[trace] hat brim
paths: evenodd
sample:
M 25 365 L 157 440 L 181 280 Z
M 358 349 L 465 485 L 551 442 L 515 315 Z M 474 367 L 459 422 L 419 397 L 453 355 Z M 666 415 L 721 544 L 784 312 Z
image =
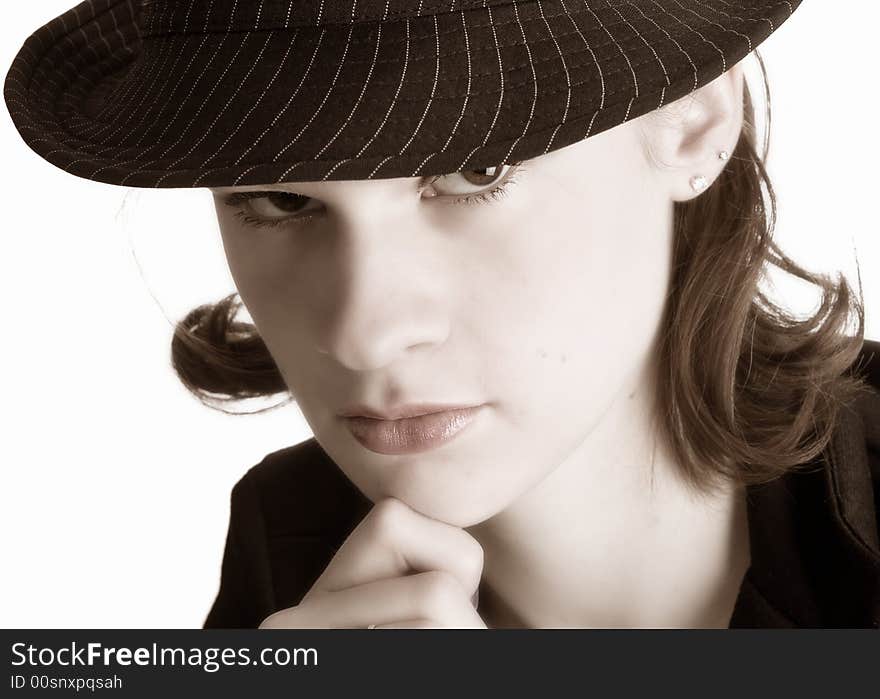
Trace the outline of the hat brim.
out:
M 788 18 L 801 2 L 678 0 L 670 3 L 614 1 L 595 8 L 582 0 L 537 0 L 421 16 L 395 16 L 384 21 L 232 31 L 144 32 L 129 0 L 88 0 L 41 28 L 24 43 L 7 76 L 4 93 L 12 119 L 27 144 L 43 158 L 74 175 L 111 184 L 138 187 L 210 187 L 284 182 L 426 176 L 527 160 L 602 132 L 683 97 L 721 75 L 754 50 Z

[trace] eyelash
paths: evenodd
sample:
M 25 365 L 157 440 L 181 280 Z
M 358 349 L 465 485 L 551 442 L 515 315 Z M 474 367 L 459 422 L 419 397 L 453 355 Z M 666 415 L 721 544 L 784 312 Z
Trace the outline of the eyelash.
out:
M 272 228 L 286 225 L 295 220 L 302 222 L 312 219 L 313 215 L 293 216 L 273 220 L 257 218 L 248 214 L 243 207 L 248 201 L 265 197 L 268 193 L 256 191 L 231 194 L 223 200 L 225 204 L 236 210 L 234 215 L 246 225 L 257 228 Z M 475 205 L 492 203 L 501 199 L 508 194 L 510 187 L 518 181 L 517 176 L 526 168 L 522 162 L 510 163 L 510 169 L 504 180 L 498 185 L 491 189 L 478 193 L 457 198 L 449 202 L 450 205 Z M 444 175 L 433 176 L 425 185 L 425 189 Z

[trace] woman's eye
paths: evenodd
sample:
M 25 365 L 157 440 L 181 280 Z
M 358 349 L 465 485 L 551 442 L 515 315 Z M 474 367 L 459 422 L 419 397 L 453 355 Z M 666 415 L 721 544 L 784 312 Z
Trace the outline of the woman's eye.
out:
M 252 198 L 247 202 L 252 213 L 263 219 L 273 219 L 286 218 L 299 213 L 309 202 L 309 197 L 289 192 L 263 192 Z
M 484 190 L 492 188 L 505 179 L 516 165 L 504 165 L 462 171 L 455 173 L 437 176 L 431 179 L 430 184 L 440 195 L 459 196 L 466 196 L 478 194 Z

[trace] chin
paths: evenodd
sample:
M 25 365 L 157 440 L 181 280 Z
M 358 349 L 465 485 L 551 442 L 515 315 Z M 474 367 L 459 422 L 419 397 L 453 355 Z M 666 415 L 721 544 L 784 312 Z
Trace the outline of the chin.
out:
M 356 443 L 349 445 L 341 454 L 334 449 L 331 455 L 354 484 L 374 503 L 392 496 L 425 516 L 463 528 L 481 523 L 507 508 L 528 486 L 519 482 L 524 474 L 517 469 L 511 454 L 485 449 L 486 440 L 495 441 L 483 434 L 481 442 L 450 444 L 447 448 L 409 455 L 385 456 L 373 453 Z
M 489 519 L 505 509 L 515 498 L 515 494 L 505 492 L 499 485 L 499 478 L 504 479 L 504 472 L 491 473 L 488 469 L 482 472 L 488 477 L 484 481 L 468 474 L 445 472 L 450 478 L 442 478 L 443 466 L 425 464 L 425 469 L 418 473 L 421 469 L 408 467 L 383 484 L 381 497 L 395 497 L 416 511 L 426 516 L 461 528 L 470 527 Z M 480 471 L 479 466 L 473 470 Z
M 427 517 L 438 520 L 459 528 L 468 528 L 484 522 L 499 512 L 493 508 L 479 507 L 481 506 L 467 507 L 466 503 L 437 502 L 433 497 L 426 502 L 419 502 L 405 496 L 394 496 L 404 502 L 415 511 Z

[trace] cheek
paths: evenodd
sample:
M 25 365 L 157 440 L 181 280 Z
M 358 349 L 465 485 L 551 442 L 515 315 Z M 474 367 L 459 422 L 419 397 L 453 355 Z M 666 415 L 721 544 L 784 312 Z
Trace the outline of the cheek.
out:
M 274 290 L 269 288 L 277 284 L 279 280 L 289 279 L 291 275 L 279 275 L 280 270 L 288 263 L 287 254 L 280 244 L 281 235 L 266 234 L 260 231 L 246 231 L 233 221 L 221 219 L 221 229 L 224 248 L 229 269 L 238 290 L 247 305 L 253 305 L 254 309 L 263 308 Z
M 249 298 L 259 293 L 259 281 L 264 255 L 260 255 L 260 248 L 250 243 L 248 237 L 235 222 L 233 216 L 225 214 L 222 209 L 223 204 L 217 204 L 219 226 L 226 259 L 229 270 L 238 291 L 245 303 L 250 308 Z
M 488 354 L 493 362 L 485 370 L 496 374 L 494 385 L 505 387 L 514 426 L 534 435 L 535 424 L 554 419 L 550 429 L 566 429 L 556 416 L 571 415 L 567 428 L 574 431 L 600 414 L 632 374 L 642 368 L 661 320 L 667 290 L 671 248 L 671 217 L 668 205 L 647 195 L 634 202 L 630 190 L 609 184 L 605 190 L 598 181 L 591 189 L 563 194 L 549 192 L 542 212 L 519 218 L 519 231 L 510 244 L 496 252 L 482 278 L 491 289 L 479 306 L 479 325 L 487 329 Z M 619 191 L 629 191 L 628 201 L 620 201 Z
M 301 263 L 281 234 L 244 231 L 234 224 L 221 219 L 222 238 L 228 266 L 237 290 L 261 336 L 289 385 L 291 385 L 290 366 L 301 366 L 296 343 L 303 320 L 300 315 L 304 306 L 296 300 L 303 298 L 301 275 L 296 266 Z

